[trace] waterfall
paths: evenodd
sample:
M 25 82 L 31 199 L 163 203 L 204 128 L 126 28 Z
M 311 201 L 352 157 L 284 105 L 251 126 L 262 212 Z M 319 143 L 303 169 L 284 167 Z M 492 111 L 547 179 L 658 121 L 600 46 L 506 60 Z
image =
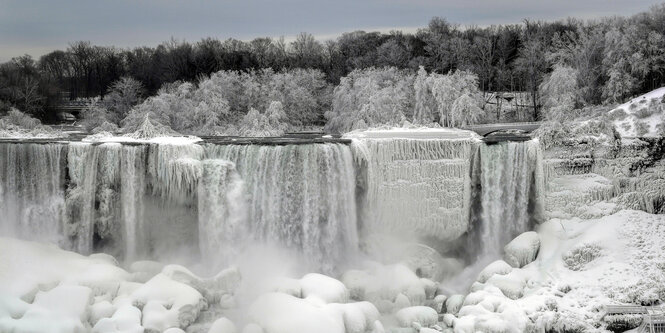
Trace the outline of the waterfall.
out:
M 69 143 L 0 143 L 0 215 L 10 223 L 0 223 L 0 233 L 7 235 L 56 243 L 84 254 L 102 250 L 130 261 L 147 258 L 173 260 L 164 252 L 185 257 L 202 256 L 206 264 L 226 264 L 248 245 L 257 244 L 275 245 L 299 252 L 310 264 L 325 272 L 333 272 L 358 249 L 360 231 L 364 241 L 377 234 L 428 245 L 443 254 L 460 254 L 464 240 L 480 241 L 482 255 L 497 257 L 506 243 L 518 234 L 530 229 L 539 217 L 543 173 L 538 142 L 484 144 L 474 137 L 432 137 L 425 134 L 408 137 L 355 137 L 349 145 L 340 143 L 272 145 Z
M 98 145 L 86 143 L 71 143 L 68 158 L 70 174 L 70 186 L 68 190 L 66 201 L 67 211 L 66 222 L 72 242 L 71 247 L 78 252 L 87 254 L 94 250 L 93 239 L 95 232 L 103 238 L 111 238 L 117 231 L 120 218 L 119 191 L 121 150 L 122 145 L 118 143 L 109 143 Z
M 146 179 L 145 160 L 147 147 L 143 146 L 123 146 L 121 158 L 121 205 L 124 230 L 125 252 L 125 260 L 132 261 L 141 255 L 144 255 L 146 250 L 140 243 L 145 241 L 147 237 L 144 214 L 144 199 L 146 183 Z
M 351 152 L 347 145 L 339 144 L 316 144 L 273 146 L 243 145 L 213 145 L 209 144 L 205 146 L 207 159 L 221 159 L 233 162 L 244 183 L 247 196 L 249 231 L 253 238 L 262 242 L 274 242 L 299 251 L 314 264 L 318 265 L 324 271 L 332 271 L 348 253 L 355 251 L 358 241 L 356 222 L 355 185 L 355 178 Z
M 479 172 L 481 192 L 480 197 L 480 240 L 482 245 L 481 256 L 499 257 L 504 245 L 521 233 L 532 229 L 535 220 L 539 218 L 542 196 L 542 169 L 539 143 L 533 140 L 526 142 L 507 142 L 490 145 L 481 145 L 479 155 Z
M 0 143 L 0 216 L 2 220 L 0 224 L 0 232 L 4 235 L 9 235 L 27 239 L 59 243 L 64 242 L 63 235 L 62 217 L 64 210 L 64 198 L 65 162 L 63 158 L 67 151 L 67 146 L 56 143 L 45 144 L 27 143 Z
M 202 175 L 199 185 L 198 199 L 199 235 L 199 245 L 204 262 L 221 267 L 229 264 L 231 259 L 236 257 L 242 250 L 248 237 L 246 228 L 247 220 L 247 209 L 243 189 L 243 182 L 236 170 L 234 164 L 228 161 L 212 159 L 202 162 Z

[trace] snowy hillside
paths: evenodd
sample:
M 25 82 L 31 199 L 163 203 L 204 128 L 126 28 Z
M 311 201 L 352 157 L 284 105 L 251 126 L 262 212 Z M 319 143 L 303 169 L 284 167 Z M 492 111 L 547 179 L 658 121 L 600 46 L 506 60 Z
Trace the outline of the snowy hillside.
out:
M 610 111 L 609 115 L 622 137 L 653 137 L 665 134 L 665 87 L 663 87 L 632 99 L 625 103 Z

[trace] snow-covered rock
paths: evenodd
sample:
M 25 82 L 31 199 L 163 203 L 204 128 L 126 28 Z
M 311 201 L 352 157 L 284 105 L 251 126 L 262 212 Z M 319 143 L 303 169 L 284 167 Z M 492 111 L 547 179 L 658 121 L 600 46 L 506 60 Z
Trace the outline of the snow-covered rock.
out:
M 536 259 L 540 246 L 540 239 L 537 232 L 530 231 L 521 234 L 514 239 L 504 247 L 505 256 L 504 254 L 505 261 L 513 267 L 520 268 L 530 263 Z
M 497 287 L 505 296 L 511 299 L 517 299 L 522 297 L 526 283 L 521 277 L 511 274 L 506 275 L 494 275 L 487 280 L 487 284 Z
M 401 327 L 412 327 L 412 323 L 417 323 L 423 326 L 430 326 L 435 325 L 438 321 L 438 313 L 433 309 L 429 307 L 423 306 L 414 306 L 405 308 L 398 311 L 395 315 Z
M 300 279 L 300 284 L 302 291 L 302 296 L 305 298 L 312 296 L 316 296 L 327 303 L 344 303 L 348 301 L 349 297 L 349 292 L 345 285 L 340 281 L 325 275 L 315 273 L 311 273 L 304 276 Z
M 309 302 L 283 293 L 268 293 L 261 296 L 250 306 L 249 313 L 250 320 L 262 327 L 265 333 L 309 333 L 313 332 L 322 333 L 344 333 L 345 331 L 343 319 L 338 312 L 326 310 L 326 308 L 313 305 Z
M 303 297 L 302 288 L 299 280 L 297 279 L 282 277 L 272 278 L 268 283 L 267 290 L 271 291 L 284 293 L 296 297 L 301 298 Z
M 454 315 L 458 313 L 459 310 L 464 302 L 465 297 L 466 296 L 458 294 L 454 294 L 456 295 L 451 295 L 446 301 L 445 306 L 446 304 L 446 313 L 449 313 Z
M 507 274 L 511 272 L 513 268 L 509 264 L 502 260 L 498 260 L 491 263 L 487 266 L 480 272 L 478 276 L 477 281 L 481 283 L 485 283 L 488 279 L 494 275 L 503 275 Z
M 254 323 L 249 323 L 251 324 L 248 324 L 243 328 L 242 333 L 264 333 L 263 329 L 258 325 Z
M 103 318 L 110 318 L 116 310 L 115 306 L 114 306 L 108 301 L 103 301 L 95 303 L 91 306 L 90 313 L 90 323 L 94 326 L 97 322 Z
M 164 274 L 160 273 L 132 293 L 131 298 L 140 304 L 145 304 L 142 315 L 142 320 L 146 329 L 164 330 L 171 327 L 186 327 L 195 321 L 200 311 L 207 306 L 206 302 L 202 295 L 195 289 L 183 283 L 175 281 Z
M 214 321 L 212 325 L 208 331 L 208 333 L 235 333 L 237 332 L 236 327 L 234 323 L 228 319 L 224 317 L 223 317 Z
M 428 298 L 428 295 L 433 296 L 436 291 L 435 287 L 436 283 L 428 279 L 420 279 L 413 271 L 403 264 L 385 265 L 373 263 L 365 270 L 352 270 L 348 271 L 342 276 L 342 280 L 349 290 L 354 300 L 366 300 L 376 304 L 379 309 L 383 312 L 387 309 L 385 301 L 394 302 L 400 293 L 404 295 L 408 298 L 410 305 L 423 305 Z M 399 306 L 406 305 L 402 298 Z
M 130 305 L 126 305 L 118 308 L 111 318 L 103 318 L 94 326 L 92 332 L 95 333 L 139 333 L 144 332 L 144 328 L 141 325 L 141 310 Z

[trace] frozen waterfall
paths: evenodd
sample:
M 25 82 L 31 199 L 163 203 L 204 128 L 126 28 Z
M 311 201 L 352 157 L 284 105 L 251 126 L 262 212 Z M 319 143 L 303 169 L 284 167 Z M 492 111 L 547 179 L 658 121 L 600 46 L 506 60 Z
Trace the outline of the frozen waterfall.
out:
M 0 232 L 4 235 L 9 235 L 21 238 L 58 243 L 63 243 L 63 231 L 62 218 L 64 211 L 64 176 L 66 164 L 63 159 L 67 152 L 66 147 L 58 144 L 14 143 L 0 144 L 0 220 Z
M 511 238 L 531 228 L 539 216 L 543 177 L 539 144 L 535 141 L 488 145 L 462 131 L 451 137 L 432 137 L 429 131 L 406 137 L 355 137 L 351 142 L 291 144 L 223 144 L 201 143 L 175 144 L 62 142 L 56 143 L 0 142 L 0 231 L 5 235 L 50 242 L 81 253 L 104 252 L 132 261 L 143 259 L 201 258 L 206 265 L 228 265 L 248 246 L 256 244 L 274 245 L 298 252 L 309 265 L 325 272 L 335 271 L 349 259 L 354 258 L 361 241 L 388 236 L 416 244 L 426 244 L 445 256 L 472 253 L 496 257 Z M 479 251 L 464 247 L 479 243 L 483 245 Z

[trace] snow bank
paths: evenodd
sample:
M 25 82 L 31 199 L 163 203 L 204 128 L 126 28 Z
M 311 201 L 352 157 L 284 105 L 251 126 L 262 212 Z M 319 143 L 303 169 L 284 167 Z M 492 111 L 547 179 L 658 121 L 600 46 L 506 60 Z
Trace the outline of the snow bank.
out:
M 656 137 L 665 134 L 665 87 L 662 87 L 640 96 L 636 97 L 608 112 L 608 116 L 613 122 L 615 127 L 622 137 Z
M 324 307 L 314 305 L 305 300 L 281 293 L 268 293 L 259 297 L 251 306 L 249 312 L 249 316 L 252 322 L 256 323 L 262 327 L 265 333 L 344 333 L 345 331 L 343 319 L 333 312 L 329 311 Z

